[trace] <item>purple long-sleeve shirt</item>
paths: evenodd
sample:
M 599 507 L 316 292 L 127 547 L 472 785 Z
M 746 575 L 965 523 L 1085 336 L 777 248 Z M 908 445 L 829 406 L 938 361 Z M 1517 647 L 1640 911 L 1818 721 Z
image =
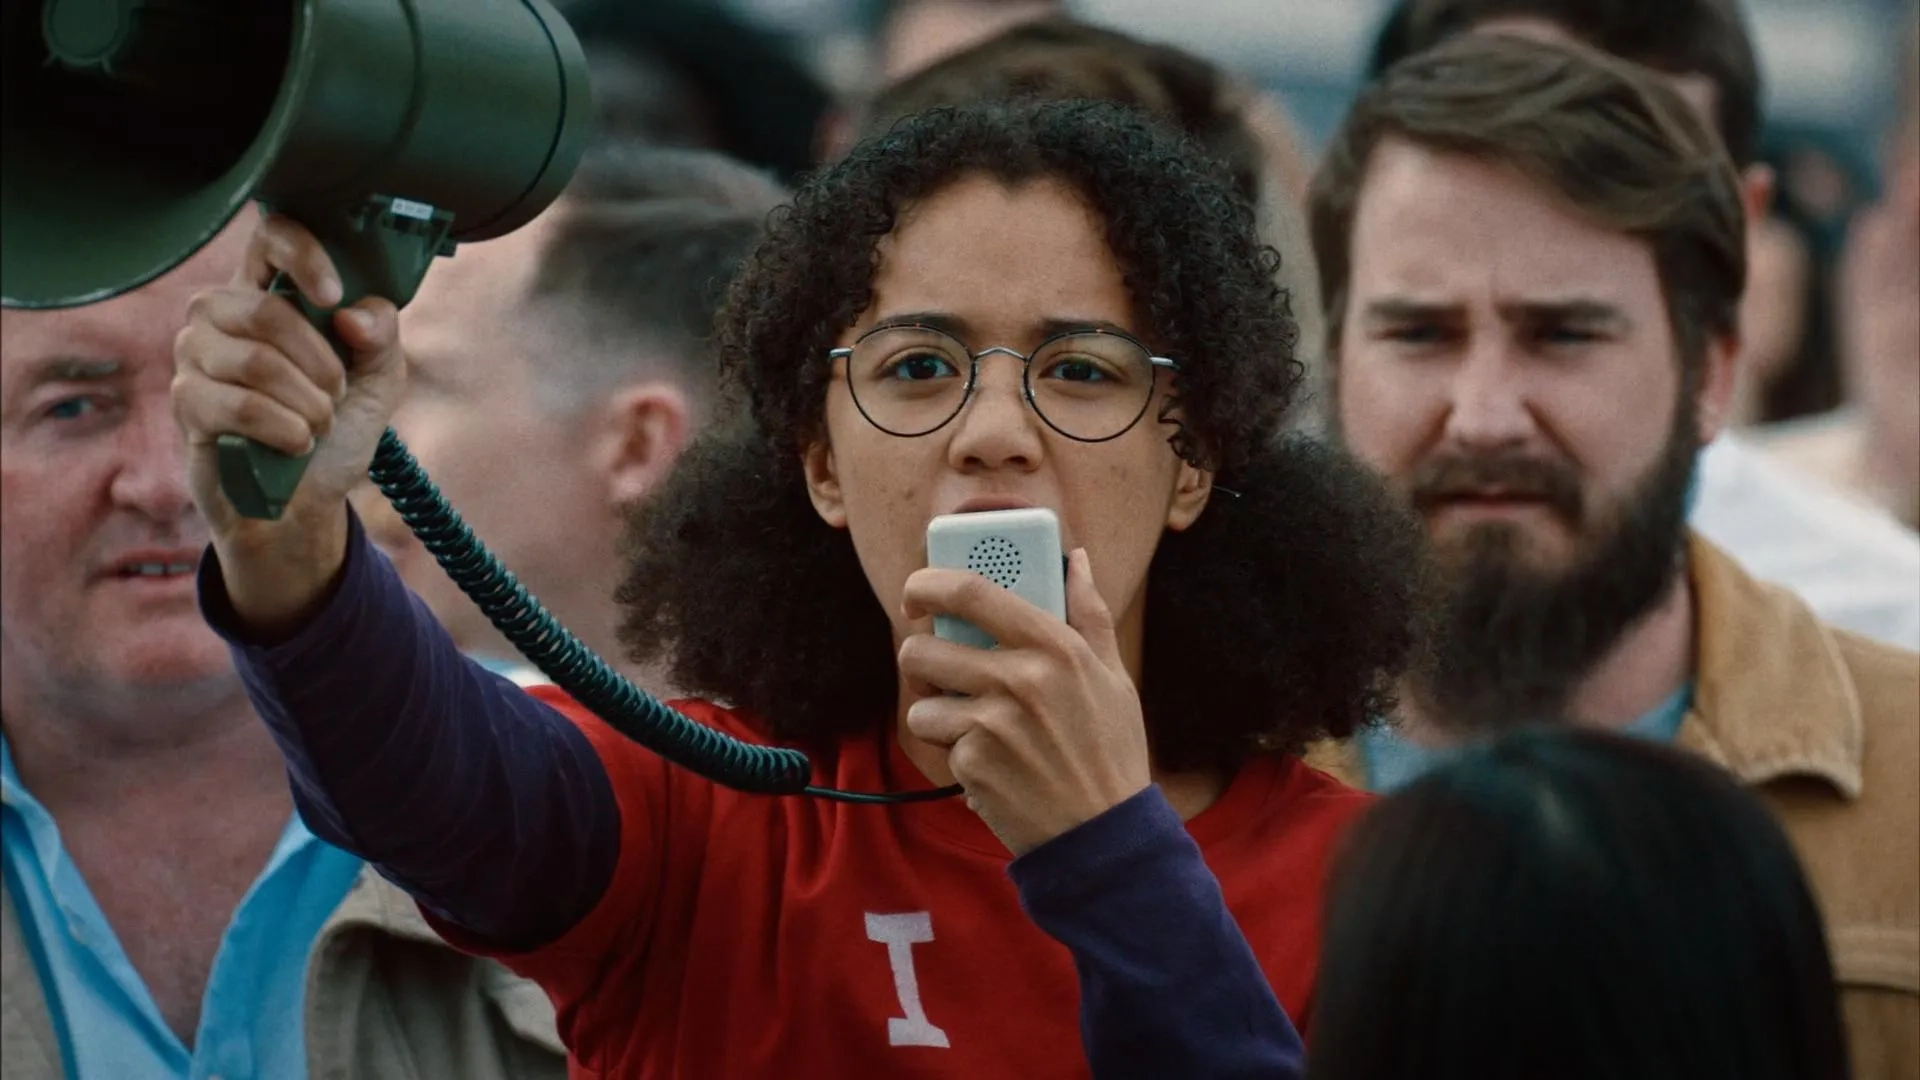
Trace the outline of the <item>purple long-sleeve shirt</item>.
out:
M 314 834 L 367 860 L 437 916 L 502 950 L 525 950 L 554 941 L 586 915 L 609 887 L 620 850 L 620 813 L 607 772 L 582 730 L 555 710 L 466 658 L 350 517 L 346 564 L 334 592 L 314 619 L 289 640 L 268 647 L 251 643 L 237 628 L 216 557 L 209 551 L 200 573 L 201 603 L 209 623 L 228 641 L 252 702 L 284 751 L 297 808 Z M 1082 1036 L 1095 1077 L 1294 1077 L 1302 1075 L 1303 1048 L 1190 835 L 1156 786 L 1014 861 L 1009 870 L 1029 916 L 1073 954 L 1082 985 Z

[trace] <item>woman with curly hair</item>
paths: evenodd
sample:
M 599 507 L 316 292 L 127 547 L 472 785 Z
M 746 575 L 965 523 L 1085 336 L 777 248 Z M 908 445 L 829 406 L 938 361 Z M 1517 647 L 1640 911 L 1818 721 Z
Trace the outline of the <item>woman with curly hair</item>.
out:
M 321 304 L 340 298 L 322 251 L 290 222 L 262 226 L 247 280 L 199 299 L 179 343 L 175 401 L 194 454 L 195 493 L 215 538 L 201 580 L 206 617 L 231 641 L 258 708 L 285 750 L 300 810 L 318 834 L 365 857 L 416 897 L 436 929 L 461 948 L 498 958 L 548 989 L 574 1060 L 597 1076 L 1283 1076 L 1298 1065 L 1297 1037 L 1314 989 L 1322 878 L 1337 836 L 1366 799 L 1304 766 L 1296 751 L 1378 713 L 1411 639 L 1419 536 L 1381 488 L 1335 452 L 1276 438 L 1300 382 L 1291 321 L 1249 207 L 1216 164 L 1145 117 L 1110 104 L 1070 103 L 935 111 L 908 120 L 808 181 L 733 286 L 715 343 L 748 414 L 701 442 L 635 523 L 625 636 L 637 659 L 667 662 L 684 712 L 725 733 L 806 750 L 817 785 L 894 792 L 958 783 L 967 797 L 882 807 L 738 793 L 671 766 L 550 688 L 528 695 L 463 659 L 365 539 L 347 504 L 405 380 L 390 304 L 365 301 L 335 319 L 357 357 L 344 377 L 318 334 L 261 286 L 281 267 Z M 926 567 L 925 530 L 935 515 L 1018 506 L 1053 509 L 1072 554 L 1065 622 L 972 574 Z M 296 499 L 278 522 L 239 519 L 213 478 L 212 442 L 230 431 L 297 453 L 323 438 Z M 935 637 L 932 615 L 964 617 L 1002 643 L 988 652 Z

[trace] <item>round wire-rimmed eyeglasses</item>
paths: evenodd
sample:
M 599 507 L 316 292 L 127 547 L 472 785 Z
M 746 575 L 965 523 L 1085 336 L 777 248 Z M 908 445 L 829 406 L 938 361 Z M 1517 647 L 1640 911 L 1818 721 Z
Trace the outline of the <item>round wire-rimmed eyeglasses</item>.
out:
M 1075 441 L 1095 443 L 1113 440 L 1131 430 L 1150 409 L 1160 370 L 1179 371 L 1176 361 L 1155 355 L 1143 342 L 1121 331 L 1101 328 L 1075 329 L 1050 336 L 1028 354 L 999 345 L 976 352 L 947 331 L 920 324 L 885 324 L 863 333 L 852 345 L 828 350 L 829 361 L 845 361 L 847 383 L 856 406 L 866 420 L 884 433 L 904 438 L 922 437 L 942 428 L 962 412 L 978 386 L 981 359 L 1000 353 L 1022 363 L 1022 397 L 1049 428 Z

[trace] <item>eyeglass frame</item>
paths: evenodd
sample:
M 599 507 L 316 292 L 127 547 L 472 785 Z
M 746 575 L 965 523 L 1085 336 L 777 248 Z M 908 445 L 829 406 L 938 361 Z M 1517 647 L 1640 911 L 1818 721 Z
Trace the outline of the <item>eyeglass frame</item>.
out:
M 1048 428 L 1065 437 L 1081 443 L 1096 444 L 1118 439 L 1134 429 L 1150 409 L 1160 370 L 1180 371 L 1179 362 L 1157 355 L 1140 339 L 1122 330 L 1098 327 L 1063 330 L 1044 339 L 1030 352 L 1024 354 L 1006 346 L 994 346 L 976 352 L 954 333 L 936 326 L 914 323 L 890 323 L 871 328 L 857 337 L 852 345 L 832 348 L 827 351 L 829 362 L 842 359 L 849 361 L 858 345 L 872 335 L 893 330 L 918 330 L 937 334 L 956 343 L 969 358 L 969 373 L 960 401 L 948 416 L 932 427 L 914 434 L 903 434 L 883 426 L 870 415 L 853 389 L 852 371 L 848 370 L 848 385 L 851 398 L 864 419 L 876 429 L 895 438 L 918 438 L 933 434 L 950 424 L 965 410 L 977 387 L 980 359 L 995 354 L 1008 355 L 1022 363 L 1022 398 Z M 1148 359 L 1151 376 L 1148 392 L 1135 416 L 1116 433 L 1098 438 L 1086 438 L 1069 433 L 1057 425 L 1035 402 L 1030 376 L 1033 358 L 1057 341 L 1090 335 L 1118 338 L 1138 348 Z

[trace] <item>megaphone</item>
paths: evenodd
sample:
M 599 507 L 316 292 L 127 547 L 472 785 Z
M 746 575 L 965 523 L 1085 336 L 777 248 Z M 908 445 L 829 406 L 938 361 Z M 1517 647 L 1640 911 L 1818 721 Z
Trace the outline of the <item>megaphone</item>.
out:
M 500 236 L 537 216 L 565 188 L 583 152 L 590 108 L 585 59 L 571 28 L 542 0 L 38 0 L 0 0 L 0 304 L 29 308 L 66 307 L 103 300 L 162 275 L 213 238 L 253 199 L 306 225 L 326 247 L 342 280 L 345 304 L 373 294 L 406 304 L 434 258 L 461 242 Z M 560 626 L 471 532 L 389 428 L 368 473 L 441 566 L 499 630 L 554 683 L 630 738 L 694 772 L 738 790 L 880 804 L 952 798 L 959 787 L 903 792 L 848 792 L 811 784 L 811 762 L 797 749 L 749 744 L 684 716 L 633 685 Z M 235 436 L 219 441 L 222 488 L 241 514 L 279 518 L 306 464 Z M 342 353 L 328 313 L 308 306 L 288 283 L 275 282 Z
M 0 304 L 51 309 L 96 302 L 137 287 L 169 271 L 217 235 L 250 200 L 287 215 L 313 231 L 332 257 L 349 303 L 374 294 L 405 305 L 436 255 L 509 232 L 536 217 L 565 188 L 584 150 L 591 107 L 586 62 L 573 31 L 545 0 L 6 0 L 0 30 Z M 232 436 L 220 445 L 222 485 L 241 514 L 278 518 L 307 462 Z M 332 340 L 330 313 L 300 303 L 310 319 Z M 299 302 L 289 284 L 273 286 Z

